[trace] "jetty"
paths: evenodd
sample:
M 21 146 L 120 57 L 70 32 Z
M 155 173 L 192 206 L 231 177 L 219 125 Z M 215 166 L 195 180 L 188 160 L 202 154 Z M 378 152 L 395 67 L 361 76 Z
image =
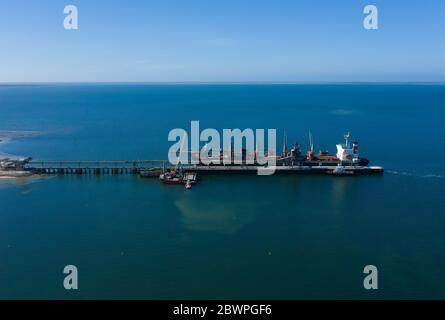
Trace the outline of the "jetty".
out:
M 60 161 L 33 161 L 28 162 L 25 167 L 26 168 L 38 174 L 140 174 L 142 171 L 157 168 L 163 171 L 165 171 L 173 166 L 166 160 L 118 160 L 110 161 L 96 160 Z
M 257 174 L 258 170 L 264 169 L 264 166 L 244 165 L 197 165 L 179 164 L 178 166 L 172 165 L 168 160 L 133 160 L 111 161 L 31 161 L 26 164 L 25 168 L 37 174 L 94 174 L 98 175 L 105 174 L 110 174 L 114 175 L 121 174 L 138 174 L 149 171 L 164 173 L 175 169 L 185 172 L 196 172 L 201 175 L 210 174 Z M 335 167 L 331 165 L 321 165 L 314 163 L 314 165 L 301 164 L 289 165 L 280 165 L 275 167 L 275 174 L 324 174 L 331 173 Z M 351 165 L 349 166 L 344 166 L 345 169 L 359 175 L 372 174 L 381 174 L 385 170 L 379 166 L 361 166 Z

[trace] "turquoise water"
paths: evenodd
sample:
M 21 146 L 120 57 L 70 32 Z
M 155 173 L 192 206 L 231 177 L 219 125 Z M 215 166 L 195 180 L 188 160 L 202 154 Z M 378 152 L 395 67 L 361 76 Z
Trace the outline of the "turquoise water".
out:
M 278 128 L 279 141 L 285 127 L 289 140 L 298 139 L 306 149 L 308 130 L 312 131 L 318 148 L 333 150 L 348 129 L 359 142 L 362 155 L 387 170 L 384 176 L 344 178 L 322 176 L 224 177 L 205 177 L 190 192 L 181 187 L 161 185 L 157 180 L 146 180 L 133 176 L 61 176 L 20 180 L 0 180 L 0 298 L 282 298 L 445 298 L 443 275 L 445 264 L 445 206 L 443 198 L 445 183 L 445 85 L 46 85 L 42 86 L 0 86 L 0 131 L 33 131 L 39 134 L 0 143 L 0 152 L 31 156 L 37 159 L 136 159 L 165 158 L 170 144 L 167 140 L 169 130 L 176 127 L 189 128 L 191 120 L 199 120 L 202 128 Z M 379 272 L 379 290 L 370 292 L 363 289 L 363 267 L 368 264 L 377 265 Z M 74 292 L 63 289 L 63 267 L 70 263 L 79 268 L 79 290 Z

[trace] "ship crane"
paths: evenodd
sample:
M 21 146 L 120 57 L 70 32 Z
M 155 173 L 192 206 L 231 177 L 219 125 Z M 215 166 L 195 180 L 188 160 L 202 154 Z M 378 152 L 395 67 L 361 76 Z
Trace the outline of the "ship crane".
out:
M 307 160 L 312 161 L 315 155 L 315 148 L 313 138 L 311 131 L 309 131 L 309 139 L 310 151 L 307 152 Z
M 310 150 L 312 154 L 315 152 L 315 151 L 313 136 L 310 130 L 309 133 L 309 138 Z
M 287 142 L 286 129 L 284 129 L 284 134 L 283 149 L 283 157 L 287 157 L 288 155 L 288 149 Z

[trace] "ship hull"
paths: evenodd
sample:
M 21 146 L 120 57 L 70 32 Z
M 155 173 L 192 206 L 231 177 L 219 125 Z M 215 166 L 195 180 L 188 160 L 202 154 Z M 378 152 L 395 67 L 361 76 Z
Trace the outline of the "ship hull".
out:
M 264 167 L 250 166 L 191 166 L 189 167 L 183 167 L 184 172 L 191 171 L 199 173 L 200 175 L 211 174 L 231 174 L 250 175 L 248 174 L 257 175 L 260 169 L 264 170 Z M 276 166 L 274 174 L 279 175 L 318 175 L 323 175 L 327 174 L 332 175 L 332 171 L 336 167 L 332 166 Z M 384 168 L 375 166 L 369 167 L 353 166 L 344 167 L 349 171 L 354 173 L 352 175 L 378 175 L 384 173 Z

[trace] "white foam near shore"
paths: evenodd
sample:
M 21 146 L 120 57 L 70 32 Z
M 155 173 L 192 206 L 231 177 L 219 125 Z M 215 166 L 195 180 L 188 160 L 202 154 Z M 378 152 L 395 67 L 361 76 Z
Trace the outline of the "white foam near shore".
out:
M 35 131 L 4 131 L 0 130 L 0 145 L 5 144 L 13 140 L 18 139 L 24 138 L 37 136 L 42 134 L 41 132 Z M 4 154 L 0 150 L 0 155 Z
M 7 144 L 10 140 L 9 138 L 5 138 L 0 135 L 0 148 L 1 148 L 2 145 Z M 1 149 L 0 150 L 0 159 L 6 157 L 8 154 L 2 152 Z
M 37 136 L 42 134 L 41 132 L 37 131 L 4 131 L 0 130 L 0 159 L 4 159 L 6 158 L 13 159 L 24 158 L 16 155 L 12 155 L 1 151 L 1 146 L 8 143 L 13 140 L 18 139 Z
M 5 141 L 14 139 L 30 137 L 36 136 L 41 134 L 41 132 L 37 131 L 12 131 L 0 130 L 0 141 L 5 140 Z
M 15 160 L 21 160 L 26 158 L 28 157 L 14 155 L 0 152 L 0 160 L 4 159 Z

